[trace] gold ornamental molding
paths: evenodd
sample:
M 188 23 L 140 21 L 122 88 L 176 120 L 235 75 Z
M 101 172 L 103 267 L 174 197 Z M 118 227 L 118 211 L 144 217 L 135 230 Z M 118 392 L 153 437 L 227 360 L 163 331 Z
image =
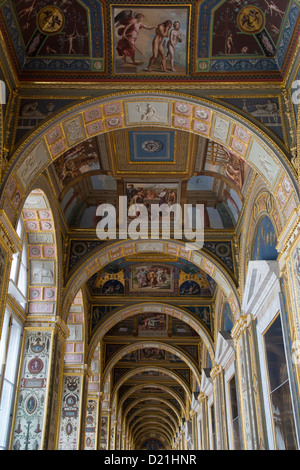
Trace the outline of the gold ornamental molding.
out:
M 250 314 L 246 314 L 248 315 L 241 315 L 241 316 L 234 324 L 231 333 L 231 335 L 235 343 L 237 342 L 240 337 L 246 330 L 249 326 L 252 320 L 253 320 L 253 316 Z

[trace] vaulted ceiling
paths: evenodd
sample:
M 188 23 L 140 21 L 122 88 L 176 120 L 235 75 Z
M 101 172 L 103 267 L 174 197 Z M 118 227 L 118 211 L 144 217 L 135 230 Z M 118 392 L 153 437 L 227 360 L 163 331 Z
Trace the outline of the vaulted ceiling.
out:
M 250 2 L 238 0 L 205 0 L 191 3 L 184 1 L 177 5 L 150 4 L 146 3 L 126 6 L 121 3 L 96 0 L 58 0 L 51 2 L 44 0 L 1 1 L 1 23 L 3 35 L 14 63 L 15 71 L 20 80 L 47 81 L 50 72 L 52 81 L 85 80 L 99 82 L 109 80 L 169 80 L 172 74 L 172 80 L 179 81 L 199 80 L 204 81 L 231 81 L 265 79 L 266 72 L 274 80 L 281 80 L 285 72 L 295 46 L 299 24 L 299 6 L 295 1 L 277 0 L 254 0 Z M 156 66 L 149 73 L 148 68 L 152 50 L 153 27 L 167 20 L 180 22 L 181 41 L 176 47 L 175 72 L 168 63 L 167 73 Z M 122 57 L 123 52 L 120 33 L 128 17 L 142 13 L 144 26 L 152 29 L 140 28 L 134 47 L 134 64 L 129 53 L 127 64 Z
M 72 105 L 80 107 L 85 100 L 110 93 L 153 88 L 202 96 L 242 115 L 269 136 L 286 152 L 291 138 L 288 132 L 281 87 L 291 66 L 299 35 L 299 2 L 283 0 L 205 0 L 168 3 L 156 2 L 131 3 L 94 0 L 0 0 L 0 38 L 6 51 L 1 53 L 11 66 L 9 71 L 19 88 L 14 109 L 17 116 L 7 136 L 7 165 L 13 152 L 47 121 Z M 112 406 L 111 397 L 118 402 L 138 448 L 147 447 L 147 440 L 156 439 L 157 446 L 168 447 L 180 424 L 178 417 L 184 415 L 199 384 L 192 371 L 209 365 L 210 358 L 203 354 L 204 342 L 191 323 L 199 321 L 209 341 L 213 341 L 215 318 L 222 313 L 214 310 L 220 289 L 212 277 L 178 253 L 147 252 L 125 254 L 90 276 L 82 290 L 87 304 L 87 340 L 92 342 L 107 319 L 114 318 L 124 306 L 132 307 L 131 314 L 111 324 L 101 339 L 101 355 L 96 348 L 95 357 L 101 364 L 101 370 L 107 372 L 104 399 L 104 411 Z M 108 131 L 75 145 L 50 164 L 44 173 L 56 197 L 64 241 L 65 283 L 90 253 L 94 254 L 103 243 L 96 236 L 96 207 L 105 202 L 117 206 L 118 196 L 128 196 L 128 208 L 137 193 L 144 203 L 160 202 L 163 194 L 178 202 L 204 205 L 206 234 L 203 252 L 226 273 L 234 286 L 239 284 L 236 245 L 236 234 L 254 172 L 247 162 L 224 146 L 205 137 L 185 130 L 164 127 L 153 114 L 149 125 L 145 124 L 147 111 L 138 109 L 143 125 Z M 155 26 L 168 20 L 179 24 L 173 65 L 171 53 L 164 71 L 158 61 L 149 68 Z M 124 45 L 123 33 L 129 18 L 136 18 L 143 15 L 132 46 Z M 225 318 L 230 326 L 234 320 L 228 304 Z M 179 315 L 170 315 L 169 306 L 181 309 Z M 111 110 L 112 119 L 119 110 Z M 191 322 L 182 320 L 186 313 Z M 167 38 L 163 44 L 167 51 Z

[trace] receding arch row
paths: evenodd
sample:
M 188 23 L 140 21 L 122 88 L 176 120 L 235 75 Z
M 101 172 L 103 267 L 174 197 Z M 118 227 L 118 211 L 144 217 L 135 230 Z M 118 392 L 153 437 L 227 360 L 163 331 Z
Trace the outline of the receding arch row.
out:
M 161 432 L 167 436 L 168 436 L 171 443 L 173 435 L 172 434 L 169 428 L 162 423 L 158 421 L 154 421 L 150 420 L 152 421 L 147 421 L 147 432 L 151 429 L 155 429 L 157 433 L 158 432 Z M 145 423 L 140 423 L 138 426 L 135 422 L 135 425 L 131 433 L 131 434 L 134 440 L 136 435 L 138 435 L 137 436 L 141 434 L 141 431 L 145 433 Z
M 124 423 L 126 419 L 126 416 L 130 410 L 140 403 L 146 401 L 145 397 L 141 397 L 136 399 L 128 405 L 128 407 L 124 410 L 123 421 Z M 179 424 L 181 420 L 181 416 L 179 412 L 174 405 L 167 400 L 163 398 L 159 398 L 159 401 L 164 404 L 173 411 L 174 414 L 177 418 Z M 151 408 L 155 409 L 155 407 L 153 407 Z
M 160 427 L 163 428 L 167 428 L 171 435 L 175 435 L 178 428 L 178 424 L 171 421 L 169 414 L 169 419 L 165 416 L 168 416 L 162 412 L 162 409 L 156 411 L 152 410 L 150 414 L 145 413 L 137 418 L 134 422 L 128 429 L 130 435 L 134 435 L 137 431 L 137 429 L 141 427 L 146 425 L 148 430 L 148 425 L 156 423 L 156 429 Z M 145 431 L 145 426 L 144 429 Z
M 120 377 L 118 379 L 114 386 L 111 394 L 112 398 L 111 402 L 113 403 L 117 393 L 120 387 L 129 380 L 136 375 L 145 372 L 160 372 L 168 376 L 178 383 L 183 388 L 185 393 L 189 400 L 191 399 L 191 395 L 192 391 L 184 380 L 180 375 L 169 369 L 161 366 L 142 366 L 133 369 L 125 373 Z
M 131 388 L 120 398 L 119 403 L 119 407 L 117 415 L 118 417 L 121 412 L 121 408 L 126 399 L 130 397 L 133 394 L 139 391 L 144 389 L 145 387 L 149 388 L 149 387 L 154 389 L 158 391 L 158 394 L 160 390 L 161 390 L 169 394 L 181 404 L 183 410 L 185 410 L 185 406 L 183 401 L 181 397 L 173 390 L 165 385 L 161 384 L 148 384 L 142 383 L 144 384 L 139 384 Z M 189 395 L 187 400 L 191 401 Z M 146 394 L 145 397 L 146 399 Z
M 161 414 L 156 415 L 152 415 L 151 417 L 147 416 L 141 417 L 136 420 L 134 424 L 130 430 L 130 435 L 135 436 L 142 428 L 145 433 L 145 424 L 148 430 L 151 425 L 158 431 L 160 429 L 165 430 L 171 439 L 176 433 L 177 429 L 170 424 L 172 423 Z
M 108 377 L 113 368 L 126 354 L 130 354 L 134 351 L 146 348 L 162 349 L 171 353 L 177 356 L 184 361 L 186 365 L 190 368 L 196 379 L 200 389 L 201 383 L 201 375 L 197 366 L 189 357 L 189 356 L 177 347 L 171 345 L 160 341 L 155 341 L 141 341 L 124 347 L 115 354 L 110 360 L 106 366 L 103 373 L 103 379 L 102 385 L 105 384 Z
M 275 197 L 282 188 L 282 182 L 285 178 L 291 189 L 287 209 L 284 213 L 285 221 L 289 218 L 290 212 L 299 204 L 299 193 L 295 171 L 288 159 L 287 152 L 278 146 L 265 132 L 250 121 L 225 106 L 206 99 L 178 93 L 171 93 L 145 90 L 141 93 L 130 92 L 107 95 L 83 101 L 53 115 L 31 132 L 30 136 L 22 142 L 10 159 L 11 164 L 5 177 L 5 185 L 0 202 L 0 210 L 3 209 L 14 225 L 25 197 L 36 178 L 55 160 L 75 145 L 97 135 L 116 130 L 148 125 L 157 125 L 161 128 L 176 129 L 196 134 L 220 143 L 249 164 L 264 180 Z M 16 182 L 21 196 L 20 203 L 14 207 L 7 194 L 7 189 L 12 180 Z M 161 119 L 142 118 L 139 111 L 148 105 L 159 108 Z M 281 202 L 277 198 L 279 207 Z
M 185 404 L 182 399 L 175 391 L 168 387 L 164 385 L 157 385 L 156 387 L 152 387 L 152 388 L 156 388 L 158 392 L 161 390 L 165 392 L 173 398 L 179 403 L 184 416 L 186 416 L 186 408 Z M 147 384 L 140 384 L 136 386 L 135 386 L 130 389 L 121 397 L 118 408 L 117 418 L 121 413 L 121 409 L 123 404 L 127 398 L 145 388 L 150 386 Z M 144 397 L 146 400 L 150 398 L 155 399 L 159 399 L 154 395 L 148 395 L 147 397 L 146 393 Z
M 98 327 L 90 341 L 87 363 L 91 363 L 95 349 L 101 340 L 109 330 L 119 322 L 137 314 L 148 313 L 156 313 L 169 315 L 183 321 L 196 331 L 203 341 L 211 358 L 212 363 L 214 363 L 214 346 L 212 338 L 207 329 L 201 321 L 193 316 L 193 314 L 182 308 L 165 303 L 159 302 L 146 302 L 133 305 L 128 305 L 125 307 L 116 309 L 113 314 L 102 318 L 99 323 Z
M 125 430 L 125 426 L 130 432 L 132 430 L 137 420 L 150 419 L 153 417 L 159 416 L 164 422 L 169 423 L 169 427 L 170 425 L 175 433 L 178 427 L 178 424 L 174 417 L 169 413 L 167 409 L 163 408 L 158 408 L 150 410 L 144 406 L 140 406 L 138 410 L 134 411 L 127 419 L 126 426 L 124 425 Z M 135 421 L 131 423 L 133 419 Z
M 169 430 L 162 425 L 161 424 L 157 426 L 155 423 L 149 423 L 149 425 L 147 425 L 147 433 L 151 432 L 155 432 L 155 433 L 160 435 L 160 436 L 165 438 L 169 445 L 170 446 L 172 442 L 173 437 Z M 133 433 L 132 437 L 135 441 L 139 442 L 141 438 L 145 433 L 145 429 L 146 428 L 141 425 L 140 429 L 138 429 L 134 432 Z
M 199 268 L 209 275 L 218 285 L 223 290 L 235 318 L 238 318 L 240 314 L 240 301 L 235 284 L 227 272 L 210 254 L 196 250 L 188 249 L 184 242 L 177 240 L 127 240 L 113 243 L 106 243 L 97 247 L 83 258 L 67 283 L 64 292 L 62 303 L 63 320 L 65 320 L 74 298 L 85 282 L 94 274 L 112 262 L 124 257 L 151 253 L 159 255 L 162 254 L 185 259 Z

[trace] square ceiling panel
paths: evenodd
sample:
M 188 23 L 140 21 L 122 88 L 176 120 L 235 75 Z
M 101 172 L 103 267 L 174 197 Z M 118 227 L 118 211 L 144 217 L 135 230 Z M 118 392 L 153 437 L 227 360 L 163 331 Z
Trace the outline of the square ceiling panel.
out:
M 110 156 L 110 168 L 114 177 L 123 176 L 131 177 L 135 175 L 153 176 L 155 172 L 169 177 L 173 175 L 190 177 L 192 175 L 197 154 L 198 142 L 202 137 L 182 131 L 159 130 L 153 127 L 147 127 L 142 131 L 136 128 L 129 131 L 121 129 L 106 135 L 108 153 Z
M 130 162 L 152 162 L 156 163 L 161 162 L 174 162 L 175 154 L 174 143 L 175 145 L 175 132 L 166 131 L 158 132 L 157 131 L 149 132 L 129 131 L 130 157 Z

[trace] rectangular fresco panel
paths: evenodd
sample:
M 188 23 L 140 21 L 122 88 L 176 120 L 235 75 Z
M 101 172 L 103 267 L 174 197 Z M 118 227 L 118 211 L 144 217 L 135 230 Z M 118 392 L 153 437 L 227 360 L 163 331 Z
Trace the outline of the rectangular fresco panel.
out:
M 111 6 L 112 27 L 113 73 L 118 74 L 140 74 L 148 76 L 158 75 L 162 76 L 171 75 L 186 75 L 188 71 L 188 57 L 190 10 L 190 6 L 161 6 L 157 5 L 153 6 L 138 7 L 133 10 L 131 5 Z
M 168 325 L 167 316 L 163 314 L 155 312 L 156 313 L 144 313 L 138 316 L 138 336 L 166 336 L 167 334 Z
M 133 268 L 131 272 L 131 291 L 145 292 L 162 291 L 167 291 L 171 292 L 173 288 L 172 272 L 170 268 L 158 265 L 145 265 Z
M 151 162 L 155 163 L 164 162 L 174 162 L 174 132 L 164 131 L 143 132 L 137 131 L 129 131 L 130 157 L 131 162 Z
M 128 206 L 138 203 L 147 204 L 151 205 L 153 203 L 161 205 L 162 204 L 166 204 L 171 205 L 180 202 L 180 198 L 179 183 L 161 183 L 127 182 L 126 185 L 126 191 Z

